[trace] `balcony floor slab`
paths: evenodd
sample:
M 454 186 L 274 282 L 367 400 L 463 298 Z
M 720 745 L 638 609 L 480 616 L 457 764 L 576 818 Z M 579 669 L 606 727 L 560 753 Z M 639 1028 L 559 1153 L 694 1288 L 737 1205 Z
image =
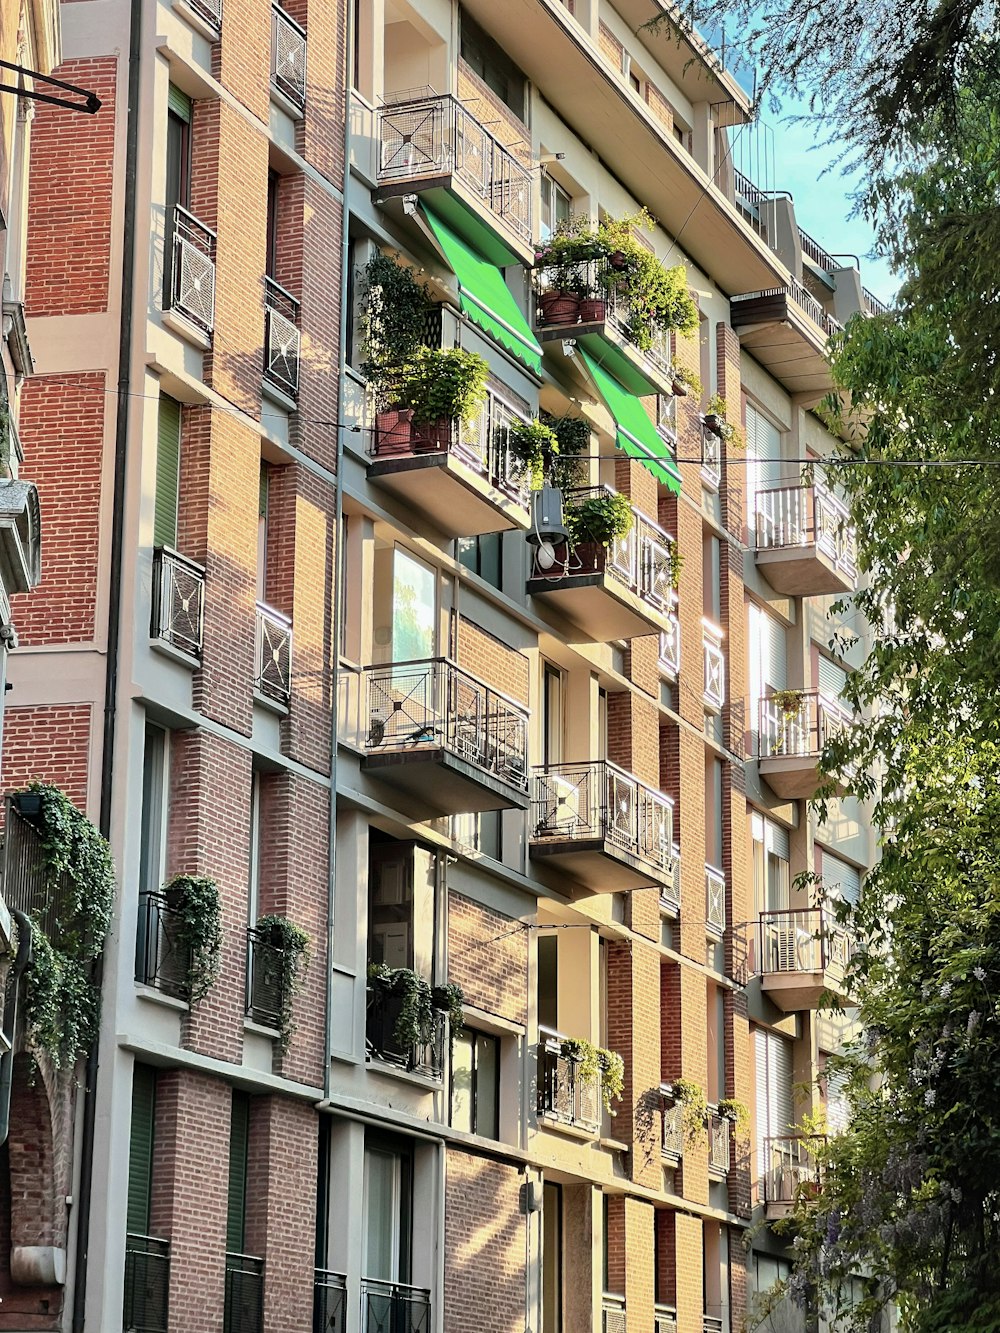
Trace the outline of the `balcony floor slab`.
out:
M 760 777 L 769 785 L 774 793 L 783 800 L 812 799 L 820 787 L 828 781 L 820 771 L 817 755 L 780 755 L 760 758 L 759 763 Z M 845 787 L 836 783 L 833 794 L 840 796 L 844 794 Z
M 405 505 L 423 514 L 440 530 L 453 538 L 478 536 L 488 533 L 515 529 L 526 530 L 529 523 L 528 511 L 481 475 L 449 452 L 443 450 L 421 454 L 404 454 L 378 457 L 369 465 L 368 474 L 370 480 Z
M 605 839 L 575 839 L 545 838 L 531 841 L 529 850 L 532 858 L 545 861 L 593 892 L 622 892 L 644 887 L 654 887 L 673 879 L 665 872 L 659 875 L 654 868 L 636 856 Z
M 825 994 L 832 995 L 842 1002 L 848 999 L 842 978 L 821 970 L 813 971 L 764 973 L 761 977 L 761 991 L 784 1013 L 795 1013 L 819 1009 Z
M 404 793 L 428 811 L 428 816 L 440 816 L 508 809 L 527 809 L 529 801 L 528 793 L 443 748 L 427 748 L 369 754 L 362 761 L 362 768 L 383 783 Z
M 756 548 L 754 561 L 773 589 L 780 594 L 788 596 L 843 595 L 854 591 L 855 581 L 847 571 L 835 565 L 816 543 L 791 547 Z
M 526 587 L 528 594 L 551 606 L 563 614 L 583 631 L 585 642 L 601 643 L 656 634 L 669 628 L 670 623 L 667 614 L 660 615 L 655 608 L 604 571 L 573 575 L 556 580 L 539 577 L 529 578 Z

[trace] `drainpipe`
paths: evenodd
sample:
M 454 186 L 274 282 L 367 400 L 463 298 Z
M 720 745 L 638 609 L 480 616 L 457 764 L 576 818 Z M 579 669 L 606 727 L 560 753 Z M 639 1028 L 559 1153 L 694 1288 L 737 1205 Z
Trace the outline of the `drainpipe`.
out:
M 118 659 L 122 620 L 121 589 L 124 544 L 126 473 L 134 287 L 142 0 L 131 0 L 125 174 L 121 299 L 109 588 L 109 608 L 100 799 L 99 832 L 110 839 L 118 677 Z M 76 1215 L 76 1248 L 73 1290 L 72 1333 L 83 1333 L 87 1283 L 90 1209 L 92 1197 L 96 1104 L 100 1039 L 98 1035 L 88 1053 L 83 1090 L 83 1113 L 81 1131 L 81 1166 Z M 103 994 L 103 950 L 94 963 L 94 982 Z
M 0 1146 L 8 1139 L 14 1053 L 13 1048 L 21 977 L 31 957 L 32 949 L 32 926 L 28 917 L 19 909 L 11 909 L 11 914 L 19 928 L 18 949 L 7 984 L 9 999 L 5 1008 L 2 1028 L 7 1047 L 0 1058 Z

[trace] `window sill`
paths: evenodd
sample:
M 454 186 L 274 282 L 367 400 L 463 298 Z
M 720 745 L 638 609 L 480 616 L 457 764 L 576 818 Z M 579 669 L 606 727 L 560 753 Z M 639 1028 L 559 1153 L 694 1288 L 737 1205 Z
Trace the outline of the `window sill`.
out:
M 266 377 L 262 377 L 262 396 L 272 403 L 284 409 L 291 414 L 298 410 L 297 400 Z
M 293 120 L 300 121 L 304 119 L 304 108 L 290 98 L 279 89 L 272 84 L 269 87 L 269 94 L 271 103 L 282 111 Z
M 537 1130 L 554 1132 L 581 1142 L 589 1142 L 597 1146 L 602 1142 L 599 1136 L 599 1130 L 589 1130 L 559 1120 L 544 1113 L 537 1113 Z
M 283 718 L 289 715 L 290 709 L 289 704 L 283 703 L 255 689 L 254 692 L 254 699 L 255 703 Z
M 162 310 L 162 320 L 164 325 L 173 332 L 202 351 L 210 351 L 212 344 L 211 336 L 195 325 L 184 316 L 172 308 Z
M 221 39 L 221 32 L 182 0 L 173 0 L 172 9 L 194 30 L 212 44 L 218 43 Z
M 249 1017 L 245 1017 L 243 1023 L 244 1031 L 273 1040 L 280 1040 L 281 1035 L 280 1030 L 257 1022 Z
M 201 663 L 200 659 L 191 654 L 187 653 L 164 640 L 157 637 L 151 637 L 149 641 L 152 650 L 191 669 L 196 669 L 200 667 Z
M 135 982 L 135 991 L 137 998 L 182 1013 L 189 1012 L 190 1008 L 188 1002 L 169 995 L 155 988 L 139 982 Z

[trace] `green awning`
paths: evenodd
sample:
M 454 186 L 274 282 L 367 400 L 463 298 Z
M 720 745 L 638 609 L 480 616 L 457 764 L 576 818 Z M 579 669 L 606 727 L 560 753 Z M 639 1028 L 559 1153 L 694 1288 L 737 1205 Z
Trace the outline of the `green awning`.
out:
M 592 378 L 599 394 L 611 413 L 617 425 L 617 444 L 628 456 L 642 461 L 660 482 L 673 492 L 681 491 L 681 476 L 668 447 L 647 414 L 641 402 L 618 383 L 585 348 L 579 348 L 580 355 Z
M 422 211 L 458 281 L 461 307 L 471 320 L 537 374 L 541 372 L 542 350 L 506 284 L 499 268 L 485 260 L 422 200 Z

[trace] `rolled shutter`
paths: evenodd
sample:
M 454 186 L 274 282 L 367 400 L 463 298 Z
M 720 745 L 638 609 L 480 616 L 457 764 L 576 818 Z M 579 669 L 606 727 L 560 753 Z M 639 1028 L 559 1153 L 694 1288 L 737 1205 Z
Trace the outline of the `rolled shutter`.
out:
M 249 1095 L 235 1091 L 232 1096 L 231 1129 L 229 1167 L 227 1226 L 227 1251 L 231 1253 L 242 1253 L 244 1245 L 249 1123 Z
M 794 1112 L 792 1066 L 792 1045 L 789 1040 L 774 1033 L 768 1033 L 770 1119 L 774 1135 L 788 1134 L 794 1123 Z
M 127 1203 L 127 1231 L 139 1235 L 148 1235 L 150 1220 L 151 1186 L 152 1173 L 156 1074 L 151 1067 L 136 1063 L 133 1070 L 132 1106 L 130 1134 Z
M 857 904 L 860 894 L 860 870 L 821 848 L 820 859 L 820 870 L 824 887 L 831 896 L 842 898 L 853 906 Z
M 177 542 L 177 523 L 179 492 L 180 439 L 181 421 L 180 404 L 165 395 L 161 395 L 159 401 L 154 518 L 154 546 L 176 547 Z
M 168 110 L 178 116 L 187 123 L 191 121 L 192 111 L 192 103 L 190 98 L 182 91 L 171 83 L 168 87 Z
M 818 662 L 818 678 L 817 683 L 820 693 L 833 702 L 839 701 L 843 696 L 846 685 L 848 673 L 841 667 L 827 657 L 820 655 Z

